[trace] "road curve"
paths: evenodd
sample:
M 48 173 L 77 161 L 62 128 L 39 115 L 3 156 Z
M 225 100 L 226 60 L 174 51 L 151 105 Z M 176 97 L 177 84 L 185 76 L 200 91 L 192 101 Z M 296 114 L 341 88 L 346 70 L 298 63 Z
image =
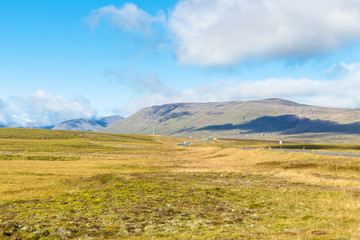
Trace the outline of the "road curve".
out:
M 191 142 L 187 142 L 176 144 L 179 146 L 189 146 L 190 144 L 197 143 L 202 143 L 209 142 L 214 140 L 214 138 L 210 137 L 206 139 L 203 141 Z

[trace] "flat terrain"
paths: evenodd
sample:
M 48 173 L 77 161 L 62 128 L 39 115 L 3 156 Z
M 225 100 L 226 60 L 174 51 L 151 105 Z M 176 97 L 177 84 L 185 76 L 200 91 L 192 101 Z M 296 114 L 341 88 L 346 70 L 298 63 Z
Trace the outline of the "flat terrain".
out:
M 189 148 L 176 144 L 190 140 L 159 136 L 117 135 L 97 133 L 15 129 L 0 129 L 0 239 L 286 239 L 360 239 L 360 158 L 354 157 L 317 155 L 305 153 L 270 151 L 260 149 L 248 150 L 240 149 L 246 147 L 277 148 L 276 142 L 222 140 L 193 144 Z M 286 147 L 348 152 L 359 152 L 360 145 L 330 144 L 322 145 L 285 143 Z

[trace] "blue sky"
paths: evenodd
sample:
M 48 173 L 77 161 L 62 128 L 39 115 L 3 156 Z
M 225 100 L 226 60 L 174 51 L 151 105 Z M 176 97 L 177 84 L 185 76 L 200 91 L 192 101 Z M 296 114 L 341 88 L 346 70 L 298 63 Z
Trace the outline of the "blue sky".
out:
M 196 102 L 250 100 L 278 97 L 313 105 L 360 108 L 360 2 L 355 0 L 295 0 L 291 1 L 275 0 L 181 0 L 154 1 L 64 0 L 0 0 L 0 126 L 16 122 L 25 125 L 30 122 L 40 125 L 50 125 L 70 118 L 100 116 L 116 114 L 127 116 L 144 107 L 175 102 Z

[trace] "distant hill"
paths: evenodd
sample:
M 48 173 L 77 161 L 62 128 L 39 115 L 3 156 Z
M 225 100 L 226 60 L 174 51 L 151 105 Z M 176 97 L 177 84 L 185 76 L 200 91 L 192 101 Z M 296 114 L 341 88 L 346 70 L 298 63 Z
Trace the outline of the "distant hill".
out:
M 44 126 L 36 124 L 38 123 L 27 122 L 23 123 L 25 122 L 20 123 L 18 122 L 11 122 L 4 124 L 0 124 L 0 128 L 21 128 L 38 129 L 51 129 L 55 126 L 53 125 L 46 125 Z
M 211 103 L 180 103 L 149 107 L 141 110 L 124 120 L 102 130 L 102 131 L 112 133 L 152 134 L 154 129 L 155 134 L 173 136 L 232 136 L 244 134 L 259 133 L 288 134 L 315 133 L 323 133 L 360 134 L 360 109 L 347 109 L 322 107 L 299 104 L 295 102 L 274 98 L 256 101 L 242 101 Z
M 64 121 L 56 125 L 51 129 L 56 130 L 66 130 L 87 131 L 96 131 L 104 128 L 114 124 L 124 119 L 123 117 L 116 115 L 117 116 L 102 117 L 104 118 L 96 119 L 82 119 L 84 118 L 75 119 Z

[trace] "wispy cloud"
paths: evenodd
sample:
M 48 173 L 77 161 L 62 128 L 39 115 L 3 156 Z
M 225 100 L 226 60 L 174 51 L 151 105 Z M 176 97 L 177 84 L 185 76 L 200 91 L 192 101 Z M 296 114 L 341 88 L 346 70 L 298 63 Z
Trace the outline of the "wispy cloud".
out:
M 165 17 L 164 12 L 160 11 L 154 16 L 151 15 L 139 8 L 135 5 L 131 3 L 127 3 L 123 6 L 118 8 L 113 5 L 106 6 L 92 11 L 87 18 L 87 21 L 91 28 L 93 29 L 99 25 L 102 20 L 113 26 L 126 31 L 137 31 L 142 32 L 146 34 L 150 34 L 153 26 L 153 24 L 163 24 L 165 21 Z
M 360 63 L 356 63 L 348 64 L 344 62 L 342 62 L 340 63 L 335 65 L 328 69 L 328 76 L 331 78 L 341 78 L 358 70 L 359 68 L 360 70 Z
M 151 74 L 143 74 L 142 71 L 134 67 L 130 67 L 125 70 L 118 70 L 108 69 L 104 70 L 104 76 L 108 78 L 112 83 L 119 84 L 127 86 L 133 90 L 138 93 L 156 93 L 161 92 L 165 94 L 172 92 L 172 90 L 159 80 L 155 75 L 151 76 Z
M 334 49 L 355 40 L 360 38 L 360 2 L 356 0 L 263 0 L 259 1 L 249 0 L 185 0 L 179 2 L 175 8 L 170 14 L 169 21 L 169 28 L 178 46 L 177 57 L 181 62 L 209 66 L 232 64 L 245 59 L 254 58 L 307 56 Z
M 142 108 L 162 104 L 180 102 L 212 102 L 242 100 L 255 100 L 275 97 L 287 99 L 307 104 L 332 107 L 345 107 L 360 108 L 360 97 L 358 93 L 360 92 L 360 66 L 356 70 L 351 71 L 343 78 L 339 80 L 324 81 L 311 79 L 273 78 L 255 81 L 239 81 L 233 80 L 229 81 L 221 80 L 202 85 L 197 87 L 181 90 L 177 90 L 166 87 L 159 88 L 159 91 L 143 92 L 129 101 L 126 107 L 126 112 L 133 113 Z M 159 84 L 158 80 L 154 85 Z M 160 86 L 165 86 L 161 82 Z M 359 64 L 352 64 L 354 66 Z
M 0 125 L 19 127 L 36 126 L 50 126 L 65 120 L 76 118 L 89 118 L 95 115 L 95 112 L 91 109 L 90 104 L 87 99 L 81 98 L 73 100 L 67 99 L 61 95 L 55 96 L 43 90 L 39 90 L 28 96 L 15 96 L 5 100 L 0 100 Z

